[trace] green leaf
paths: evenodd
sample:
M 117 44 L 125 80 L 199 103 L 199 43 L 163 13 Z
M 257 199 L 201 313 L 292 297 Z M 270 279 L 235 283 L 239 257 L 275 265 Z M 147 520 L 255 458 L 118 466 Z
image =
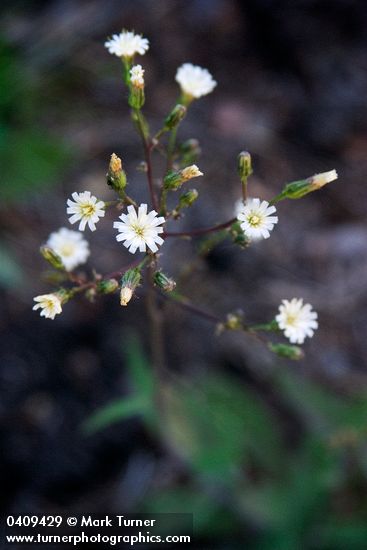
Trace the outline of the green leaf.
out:
M 128 397 L 124 399 L 117 400 L 98 410 L 85 421 L 82 426 L 82 430 L 87 434 L 92 434 L 113 424 L 132 417 L 138 415 L 142 414 L 148 410 L 150 405 L 144 398 L 134 396 L 132 397 Z
M 228 377 L 210 375 L 203 380 L 166 387 L 165 402 L 167 409 L 167 424 L 166 428 L 172 443 L 183 457 L 190 462 L 195 470 L 208 476 L 226 475 L 234 478 L 240 468 L 250 461 L 255 459 L 263 467 L 273 469 L 279 461 L 280 443 L 276 428 L 266 407 L 257 396 Z
M 139 395 L 145 396 L 148 400 L 153 400 L 154 390 L 155 384 L 151 365 L 142 349 L 142 345 L 136 334 L 130 332 L 125 338 L 123 343 L 124 351 L 126 358 L 127 367 L 129 372 L 130 378 L 134 391 Z
M 115 401 L 110 403 L 98 410 L 87 419 L 82 425 L 82 429 L 87 435 L 108 427 L 113 424 L 127 419 L 133 416 L 140 415 L 144 416 L 146 423 L 152 426 L 155 419 L 154 403 L 153 399 L 154 391 L 154 384 L 153 377 L 150 366 L 135 335 L 130 334 L 125 340 L 125 349 L 127 366 L 132 384 L 133 390 L 132 395 Z

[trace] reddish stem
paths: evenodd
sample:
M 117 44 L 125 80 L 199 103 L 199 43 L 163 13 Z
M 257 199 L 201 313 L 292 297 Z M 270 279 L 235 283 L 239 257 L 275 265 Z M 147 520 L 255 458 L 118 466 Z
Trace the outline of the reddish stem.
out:
M 237 218 L 233 218 L 233 219 L 218 225 L 207 228 L 203 228 L 197 229 L 191 231 L 175 232 L 166 232 L 162 235 L 165 237 L 177 237 L 188 236 L 188 237 L 206 234 L 224 229 L 230 226 L 236 222 Z

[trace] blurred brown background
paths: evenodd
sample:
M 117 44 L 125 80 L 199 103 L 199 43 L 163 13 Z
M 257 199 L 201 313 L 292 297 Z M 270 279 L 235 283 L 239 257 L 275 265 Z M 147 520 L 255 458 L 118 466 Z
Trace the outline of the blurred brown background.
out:
M 36 513 L 71 510 L 90 511 L 157 509 L 196 510 L 198 496 L 203 495 L 198 548 L 282 548 L 363 549 L 366 541 L 366 422 L 367 230 L 365 217 L 367 140 L 366 3 L 362 1 L 191 0 L 75 1 L 2 2 L 0 54 L 0 188 L 1 382 L 0 408 L 2 511 L 9 513 Z M 179 223 L 182 230 L 227 220 L 240 193 L 236 172 L 236 155 L 245 148 L 254 156 L 251 195 L 271 199 L 285 183 L 336 167 L 339 180 L 300 201 L 284 201 L 278 208 L 280 222 L 269 240 L 243 251 L 227 242 L 215 249 L 182 289 L 193 301 L 220 315 L 241 307 L 249 319 L 260 322 L 273 317 L 282 298 L 303 297 L 319 312 L 320 329 L 305 346 L 306 358 L 298 364 L 281 361 L 242 335 L 228 334 L 214 339 L 213 326 L 171 306 L 167 311 L 166 339 L 168 368 L 194 383 L 217 374 L 229 383 L 227 399 L 231 402 L 231 384 L 240 385 L 248 397 L 247 410 L 254 410 L 251 441 L 226 469 L 216 471 L 210 482 L 190 454 L 190 438 L 186 439 L 185 468 L 174 460 L 140 418 L 134 416 L 87 437 L 78 426 L 98 408 L 129 393 L 125 351 L 132 330 L 139 339 L 141 349 L 147 350 L 143 296 L 122 310 L 115 295 L 91 304 L 82 300 L 72 301 L 52 323 L 31 312 L 32 296 L 49 291 L 41 276 L 45 266 L 37 251 L 52 230 L 68 225 L 64 203 L 72 191 L 89 190 L 108 201 L 113 196 L 104 183 L 110 153 L 122 156 L 129 176 L 130 192 L 140 200 L 147 199 L 144 175 L 136 169 L 142 157 L 139 139 L 131 125 L 119 61 L 103 47 L 105 38 L 123 28 L 133 29 L 150 39 L 150 50 L 140 61 L 146 70 L 146 115 L 155 131 L 177 98 L 176 67 L 187 61 L 208 68 L 219 84 L 211 95 L 194 103 L 180 130 L 180 138 L 198 138 L 203 152 L 198 164 L 206 176 L 197 184 L 201 199 Z M 93 265 L 104 273 L 129 263 L 129 255 L 114 239 L 112 211 L 89 238 Z M 163 261 L 166 271 L 174 277 L 195 248 L 191 242 L 166 242 Z M 256 457 L 274 452 L 256 437 L 261 428 L 279 431 L 281 453 L 276 470 Z M 291 468 L 310 473 L 293 492 L 282 492 L 289 483 L 286 472 Z M 282 519 L 299 503 L 300 510 L 286 522 L 267 517 L 282 510 Z M 247 429 L 246 418 L 231 435 L 238 439 Z M 242 490 L 236 495 L 230 482 L 234 470 Z M 266 514 L 260 497 L 268 486 Z M 256 410 L 258 400 L 268 416 L 264 417 Z M 226 518 L 220 531 L 215 518 Z M 334 465 L 324 472 L 324 460 Z M 173 431 L 186 430 L 178 423 Z M 317 448 L 316 459 L 309 449 Z

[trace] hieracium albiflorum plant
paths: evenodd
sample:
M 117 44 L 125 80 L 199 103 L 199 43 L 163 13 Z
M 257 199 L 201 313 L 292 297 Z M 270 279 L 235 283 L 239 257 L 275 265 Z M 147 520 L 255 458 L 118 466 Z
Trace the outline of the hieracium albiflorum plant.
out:
M 118 292 L 121 305 L 128 306 L 136 293 L 144 292 L 147 298 L 147 309 L 151 327 L 153 362 L 158 368 L 163 362 L 162 340 L 159 335 L 161 310 L 159 302 L 167 298 L 189 310 L 214 322 L 219 330 L 237 330 L 244 331 L 261 341 L 275 354 L 298 360 L 303 354 L 298 344 L 303 344 L 306 337 L 312 337 L 318 326 L 317 313 L 299 297 L 283 299 L 274 320 L 260 324 L 252 324 L 239 312 L 229 313 L 225 319 L 218 318 L 214 312 L 206 312 L 182 295 L 174 280 L 161 270 L 160 261 L 166 239 L 201 238 L 204 245 L 198 248 L 199 254 L 208 253 L 220 240 L 231 239 L 235 245 L 244 248 L 269 237 L 279 221 L 275 204 L 285 199 L 298 199 L 336 179 L 338 174 L 333 170 L 287 184 L 270 202 L 257 197 L 248 197 L 248 181 L 252 171 L 250 154 L 244 151 L 239 153 L 237 165 L 242 198 L 233 207 L 233 218 L 214 226 L 174 232 L 171 227 L 198 198 L 198 193 L 188 182 L 204 175 L 195 163 L 200 152 L 198 142 L 194 139 L 178 144 L 177 131 L 192 102 L 212 92 L 217 84 L 208 70 L 187 62 L 177 69 L 176 79 L 181 91 L 179 99 L 157 132 L 152 134 L 142 110 L 145 100 L 144 68 L 134 62 L 136 55 L 144 55 L 149 48 L 148 39 L 125 30 L 114 36 L 105 43 L 107 50 L 121 59 L 123 67 L 123 79 L 128 91 L 128 100 L 134 125 L 141 137 L 144 154 L 143 165 L 147 181 L 147 202 L 139 205 L 134 198 L 133 190 L 127 193 L 127 176 L 120 158 L 114 152 L 110 158 L 106 184 L 116 192 L 116 200 L 107 202 L 92 195 L 90 191 L 74 192 L 66 202 L 70 225 L 78 224 L 79 231 L 62 228 L 50 235 L 41 252 L 59 275 L 55 280 L 63 280 L 63 287 L 35 298 L 35 310 L 40 309 L 40 315 L 50 319 L 61 313 L 64 305 L 79 294 L 83 294 L 89 299 Z M 99 274 L 93 271 L 93 278 L 74 270 L 87 261 L 90 254 L 89 245 L 82 232 L 89 230 L 93 233 L 108 207 L 117 209 L 116 220 L 112 225 L 117 232 L 114 238 L 136 257 L 132 263 L 109 274 Z M 152 156 L 156 153 L 165 156 L 166 168 L 160 179 L 153 175 Z M 290 343 L 269 340 L 270 333 L 283 333 Z M 174 208 L 167 206 L 176 198 Z M 182 268 L 187 263 L 183 257 Z

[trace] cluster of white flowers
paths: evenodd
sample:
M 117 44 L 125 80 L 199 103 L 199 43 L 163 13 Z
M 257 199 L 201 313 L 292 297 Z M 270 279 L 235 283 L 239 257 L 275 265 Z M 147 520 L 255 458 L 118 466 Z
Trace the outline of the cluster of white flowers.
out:
M 196 99 L 206 95 L 213 91 L 217 83 L 207 69 L 189 63 L 185 63 L 178 68 L 175 79 L 180 86 L 183 93 L 191 97 Z
M 266 200 L 262 201 L 258 198 L 254 198 L 250 199 L 247 199 L 246 202 L 236 203 L 237 215 L 241 228 L 248 237 L 253 240 L 266 239 L 270 237 L 270 232 L 278 222 L 278 217 L 273 215 L 276 211 L 275 206 L 270 206 Z
M 154 210 L 148 211 L 148 205 L 144 203 L 137 207 L 129 205 L 126 212 L 119 216 L 120 221 L 115 221 L 112 226 L 119 231 L 115 239 L 122 244 L 132 253 L 150 251 L 155 254 L 164 241 L 164 224 L 166 220 Z M 283 300 L 275 319 L 277 325 L 292 344 L 303 344 L 306 337 L 312 337 L 318 326 L 317 315 L 310 304 L 304 304 L 302 299 L 293 298 L 292 300 Z M 272 230 L 278 222 L 275 206 L 264 200 L 257 198 L 249 198 L 237 202 L 235 206 L 235 214 L 245 235 L 251 240 L 268 239 Z M 144 70 L 140 64 L 131 66 L 136 54 L 144 55 L 149 48 L 149 41 L 140 35 L 124 30 L 119 34 L 115 34 L 104 44 L 110 53 L 122 58 L 129 70 L 132 87 L 144 89 Z M 89 245 L 81 233 L 64 227 L 50 234 L 46 244 L 61 259 L 64 270 L 70 272 L 80 265 L 86 262 L 90 254 Z M 87 226 L 94 232 L 99 219 L 105 216 L 106 204 L 88 191 L 72 193 L 72 199 L 67 199 L 67 213 L 71 224 L 79 223 L 79 230 L 84 231 Z M 211 93 L 217 84 L 208 70 L 190 63 L 185 63 L 177 69 L 175 78 L 182 91 L 182 101 L 187 105 L 190 101 Z M 64 291 L 34 297 L 34 310 L 41 310 L 39 315 L 53 320 L 62 310 L 62 305 L 68 298 Z M 194 164 L 169 174 L 170 189 L 177 189 L 183 182 L 203 175 L 197 166 Z M 338 178 L 335 170 L 309 177 L 305 182 L 308 186 L 306 192 L 316 189 Z M 120 298 L 121 305 L 126 306 L 132 297 L 137 283 L 130 282 L 121 287 Z M 116 155 L 112 155 L 110 169 L 118 173 L 122 168 L 121 161 Z M 297 185 L 303 182 L 294 182 L 293 198 L 299 196 L 305 190 Z
M 113 227 L 119 230 L 119 234 L 115 237 L 118 242 L 122 241 L 125 247 L 133 254 L 139 249 L 140 252 L 145 252 L 147 246 L 154 254 L 158 249 L 157 245 L 163 245 L 164 239 L 158 235 L 164 232 L 162 225 L 165 221 L 164 217 L 158 217 L 157 211 L 153 210 L 147 213 L 147 204 L 140 204 L 137 213 L 133 205 L 127 207 L 128 214 L 121 214 L 120 217 L 121 222 L 114 222 Z
M 282 303 L 279 307 L 279 313 L 275 318 L 276 321 L 280 329 L 284 331 L 284 335 L 294 344 L 303 344 L 306 337 L 312 337 L 318 326 L 317 318 L 318 316 L 316 312 L 312 310 L 312 306 L 309 304 L 303 304 L 303 299 L 294 298 L 291 300 L 283 300 Z
M 111 54 L 118 56 L 118 57 L 131 58 L 136 54 L 144 55 L 149 48 L 149 43 L 148 39 L 144 38 L 140 35 L 136 35 L 135 33 L 123 30 L 120 34 L 114 34 L 111 39 L 105 42 L 105 46 Z

